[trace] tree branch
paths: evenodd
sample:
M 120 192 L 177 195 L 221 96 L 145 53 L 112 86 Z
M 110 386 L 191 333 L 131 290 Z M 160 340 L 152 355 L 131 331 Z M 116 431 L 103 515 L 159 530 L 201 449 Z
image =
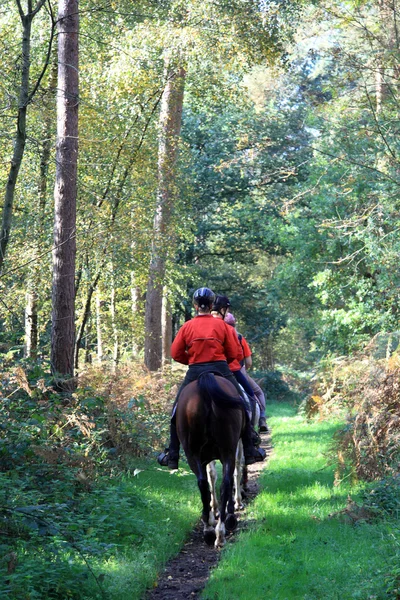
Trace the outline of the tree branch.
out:
M 51 11 L 51 16 L 52 24 L 50 36 L 47 53 L 45 62 L 42 70 L 39 76 L 33 89 L 27 98 L 26 105 L 30 104 L 34 96 L 39 88 L 44 75 L 50 63 L 51 53 L 53 43 L 56 24 L 54 20 L 52 12 Z
M 323 155 L 325 155 L 337 160 L 363 168 L 370 170 L 380 175 L 394 183 L 399 186 L 400 182 L 382 171 L 376 168 L 369 165 L 352 160 L 347 157 L 342 156 L 338 156 L 325 151 L 319 149 L 313 146 L 308 146 L 315 151 Z

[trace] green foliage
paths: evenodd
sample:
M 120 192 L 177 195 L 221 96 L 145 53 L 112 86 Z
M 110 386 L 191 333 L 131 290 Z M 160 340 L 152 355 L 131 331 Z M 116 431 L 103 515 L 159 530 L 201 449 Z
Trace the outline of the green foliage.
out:
M 0 568 L 6 576 L 0 578 L 0 596 L 12 600 L 26 598 L 61 599 L 128 598 L 142 593 L 146 586 L 150 586 L 161 563 L 177 549 L 199 513 L 197 494 L 193 492 L 195 482 L 181 474 L 174 479 L 166 472 L 145 461 L 138 462 L 137 456 L 152 456 L 160 447 L 160 440 L 167 437 L 169 402 L 175 390 L 176 375 L 150 375 L 137 367 L 134 371 L 126 369 L 113 374 L 98 369 L 86 374 L 74 394 L 59 394 L 52 388 L 50 375 L 37 365 L 26 371 L 19 367 L 13 372 L 4 371 L 0 415 Z M 119 576 L 115 565 L 130 564 L 130 572 Z
M 399 470 L 399 440 L 400 430 L 397 416 L 399 409 L 399 382 L 398 353 L 389 354 L 393 351 L 392 343 L 396 336 L 388 335 L 372 339 L 364 352 L 352 357 L 343 357 L 325 362 L 317 373 L 313 392 L 308 397 L 304 405 L 304 410 L 309 417 L 317 415 L 324 417 L 333 414 L 347 414 L 347 424 L 337 432 L 333 449 L 334 459 L 337 463 L 337 480 L 350 475 L 354 478 L 373 480 L 396 474 Z M 376 353 L 380 357 L 382 349 L 382 337 L 387 358 L 375 358 Z
M 398 552 L 398 542 L 392 536 L 388 521 L 369 523 L 361 519 L 350 522 L 333 516 L 347 505 L 347 496 L 363 494 L 363 487 L 354 487 L 345 481 L 340 487 L 334 486 L 334 468 L 326 463 L 326 455 L 333 433 L 341 423 L 336 420 L 309 423 L 297 414 L 296 408 L 284 403 L 273 403 L 269 407 L 274 449 L 267 468 L 260 477 L 261 491 L 251 506 L 247 509 L 250 526 L 239 534 L 239 540 L 227 548 L 203 593 L 202 598 L 227 600 L 231 598 L 251 600 L 266 597 L 277 599 L 295 598 L 332 600 L 339 597 L 344 600 L 397 598 L 392 587 L 388 596 L 388 563 L 392 564 Z
M 282 377 L 282 373 L 277 371 L 268 371 L 263 373 L 255 372 L 250 374 L 254 377 L 261 382 L 260 383 L 265 390 L 267 390 L 268 399 L 275 400 L 287 400 L 288 396 L 290 396 L 290 392 L 289 387 L 287 383 Z
M 392 477 L 388 477 L 377 482 L 369 492 L 365 494 L 364 501 L 365 506 L 376 511 L 379 514 L 384 517 L 391 516 L 398 520 L 400 516 L 400 475 Z

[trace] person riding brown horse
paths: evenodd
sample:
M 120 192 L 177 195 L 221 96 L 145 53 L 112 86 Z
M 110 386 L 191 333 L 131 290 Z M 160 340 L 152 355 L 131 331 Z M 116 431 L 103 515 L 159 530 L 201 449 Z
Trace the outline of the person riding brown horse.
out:
M 174 404 L 171 421 L 169 447 L 157 457 L 159 464 L 174 469 L 178 468 L 180 442 L 177 434 L 175 413 L 177 403 L 182 390 L 190 383 L 198 379 L 202 373 L 214 373 L 227 379 L 234 385 L 245 412 L 246 417 L 242 438 L 246 465 L 265 459 L 265 451 L 261 448 L 255 448 L 252 441 L 252 431 L 246 408 L 245 402 L 241 394 L 241 390 L 227 363 L 236 359 L 241 350 L 233 330 L 222 320 L 213 318 L 210 311 L 215 299 L 215 295 L 209 288 L 203 287 L 195 291 L 193 298 L 193 302 L 197 315 L 181 327 L 171 347 L 171 355 L 174 360 L 183 364 L 188 364 L 189 367 Z
M 246 413 L 241 398 L 236 393 L 236 389 L 228 379 L 209 372 L 203 372 L 197 380 L 190 383 L 182 390 L 176 410 L 176 428 L 189 465 L 196 477 L 202 501 L 202 516 L 204 540 L 209 544 L 214 543 L 217 548 L 223 546 L 226 539 L 225 533 L 236 528 L 237 522 L 233 492 L 234 478 L 237 465 L 236 453 L 245 425 Z M 216 476 L 214 462 L 217 458 L 222 464 L 222 477 L 219 502 L 216 500 L 215 483 Z

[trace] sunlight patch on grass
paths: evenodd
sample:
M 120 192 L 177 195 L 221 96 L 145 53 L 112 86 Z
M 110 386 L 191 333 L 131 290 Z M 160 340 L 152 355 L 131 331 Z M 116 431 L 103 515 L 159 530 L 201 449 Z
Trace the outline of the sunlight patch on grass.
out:
M 249 528 L 241 533 L 236 543 L 228 546 L 219 565 L 213 572 L 202 598 L 212 600 L 258 600 L 263 597 L 272 600 L 357 600 L 376 600 L 387 597 L 384 593 L 384 578 L 387 561 L 391 549 L 388 537 L 384 535 L 384 526 L 361 523 L 351 526 L 328 516 L 346 506 L 347 494 L 359 491 L 346 486 L 334 487 L 333 467 L 328 466 L 326 453 L 339 422 L 307 422 L 292 409 L 292 417 L 288 416 L 288 407 L 275 404 L 270 409 L 274 451 L 269 463 L 260 478 L 261 492 L 248 510 Z
M 103 560 L 91 560 L 91 565 L 104 590 L 108 600 L 135 600 L 142 596 L 146 588 L 151 588 L 156 582 L 157 574 L 168 559 L 178 553 L 184 542 L 200 515 L 200 500 L 194 475 L 189 477 L 185 471 L 174 473 L 151 466 L 147 463 L 135 465 L 142 470 L 134 477 L 125 476 L 114 482 L 113 488 L 107 488 L 107 501 L 99 494 L 99 504 L 106 502 L 107 508 L 101 508 L 104 512 L 108 510 L 109 518 L 103 523 L 109 522 L 108 529 L 102 532 L 103 539 L 107 542 L 108 537 L 115 546 Z M 88 583 L 87 590 L 82 590 L 82 600 L 93 600 L 101 592 L 93 577 Z M 111 497 L 116 498 L 113 504 Z

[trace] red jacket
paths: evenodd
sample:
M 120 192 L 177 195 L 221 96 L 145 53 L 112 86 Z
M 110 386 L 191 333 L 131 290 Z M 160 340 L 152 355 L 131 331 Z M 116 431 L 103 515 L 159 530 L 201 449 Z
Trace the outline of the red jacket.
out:
M 243 350 L 244 358 L 250 357 L 252 354 L 251 350 L 244 336 L 242 336 L 242 338 L 240 342 Z
M 237 335 L 235 328 L 229 325 L 228 326 L 229 328 L 232 333 L 231 334 L 234 339 L 235 339 L 237 346 L 237 355 L 235 359 L 231 362 L 229 363 L 229 367 L 232 372 L 238 371 L 241 369 L 241 365 L 240 361 L 242 361 L 244 357 L 243 350 Z
M 181 327 L 171 346 L 171 355 L 174 360 L 183 364 L 194 364 L 207 362 L 226 361 L 229 363 L 237 357 L 238 351 L 238 344 L 232 336 L 230 330 L 233 329 L 222 320 L 215 318 L 209 314 L 204 315 L 199 315 L 187 322 Z

